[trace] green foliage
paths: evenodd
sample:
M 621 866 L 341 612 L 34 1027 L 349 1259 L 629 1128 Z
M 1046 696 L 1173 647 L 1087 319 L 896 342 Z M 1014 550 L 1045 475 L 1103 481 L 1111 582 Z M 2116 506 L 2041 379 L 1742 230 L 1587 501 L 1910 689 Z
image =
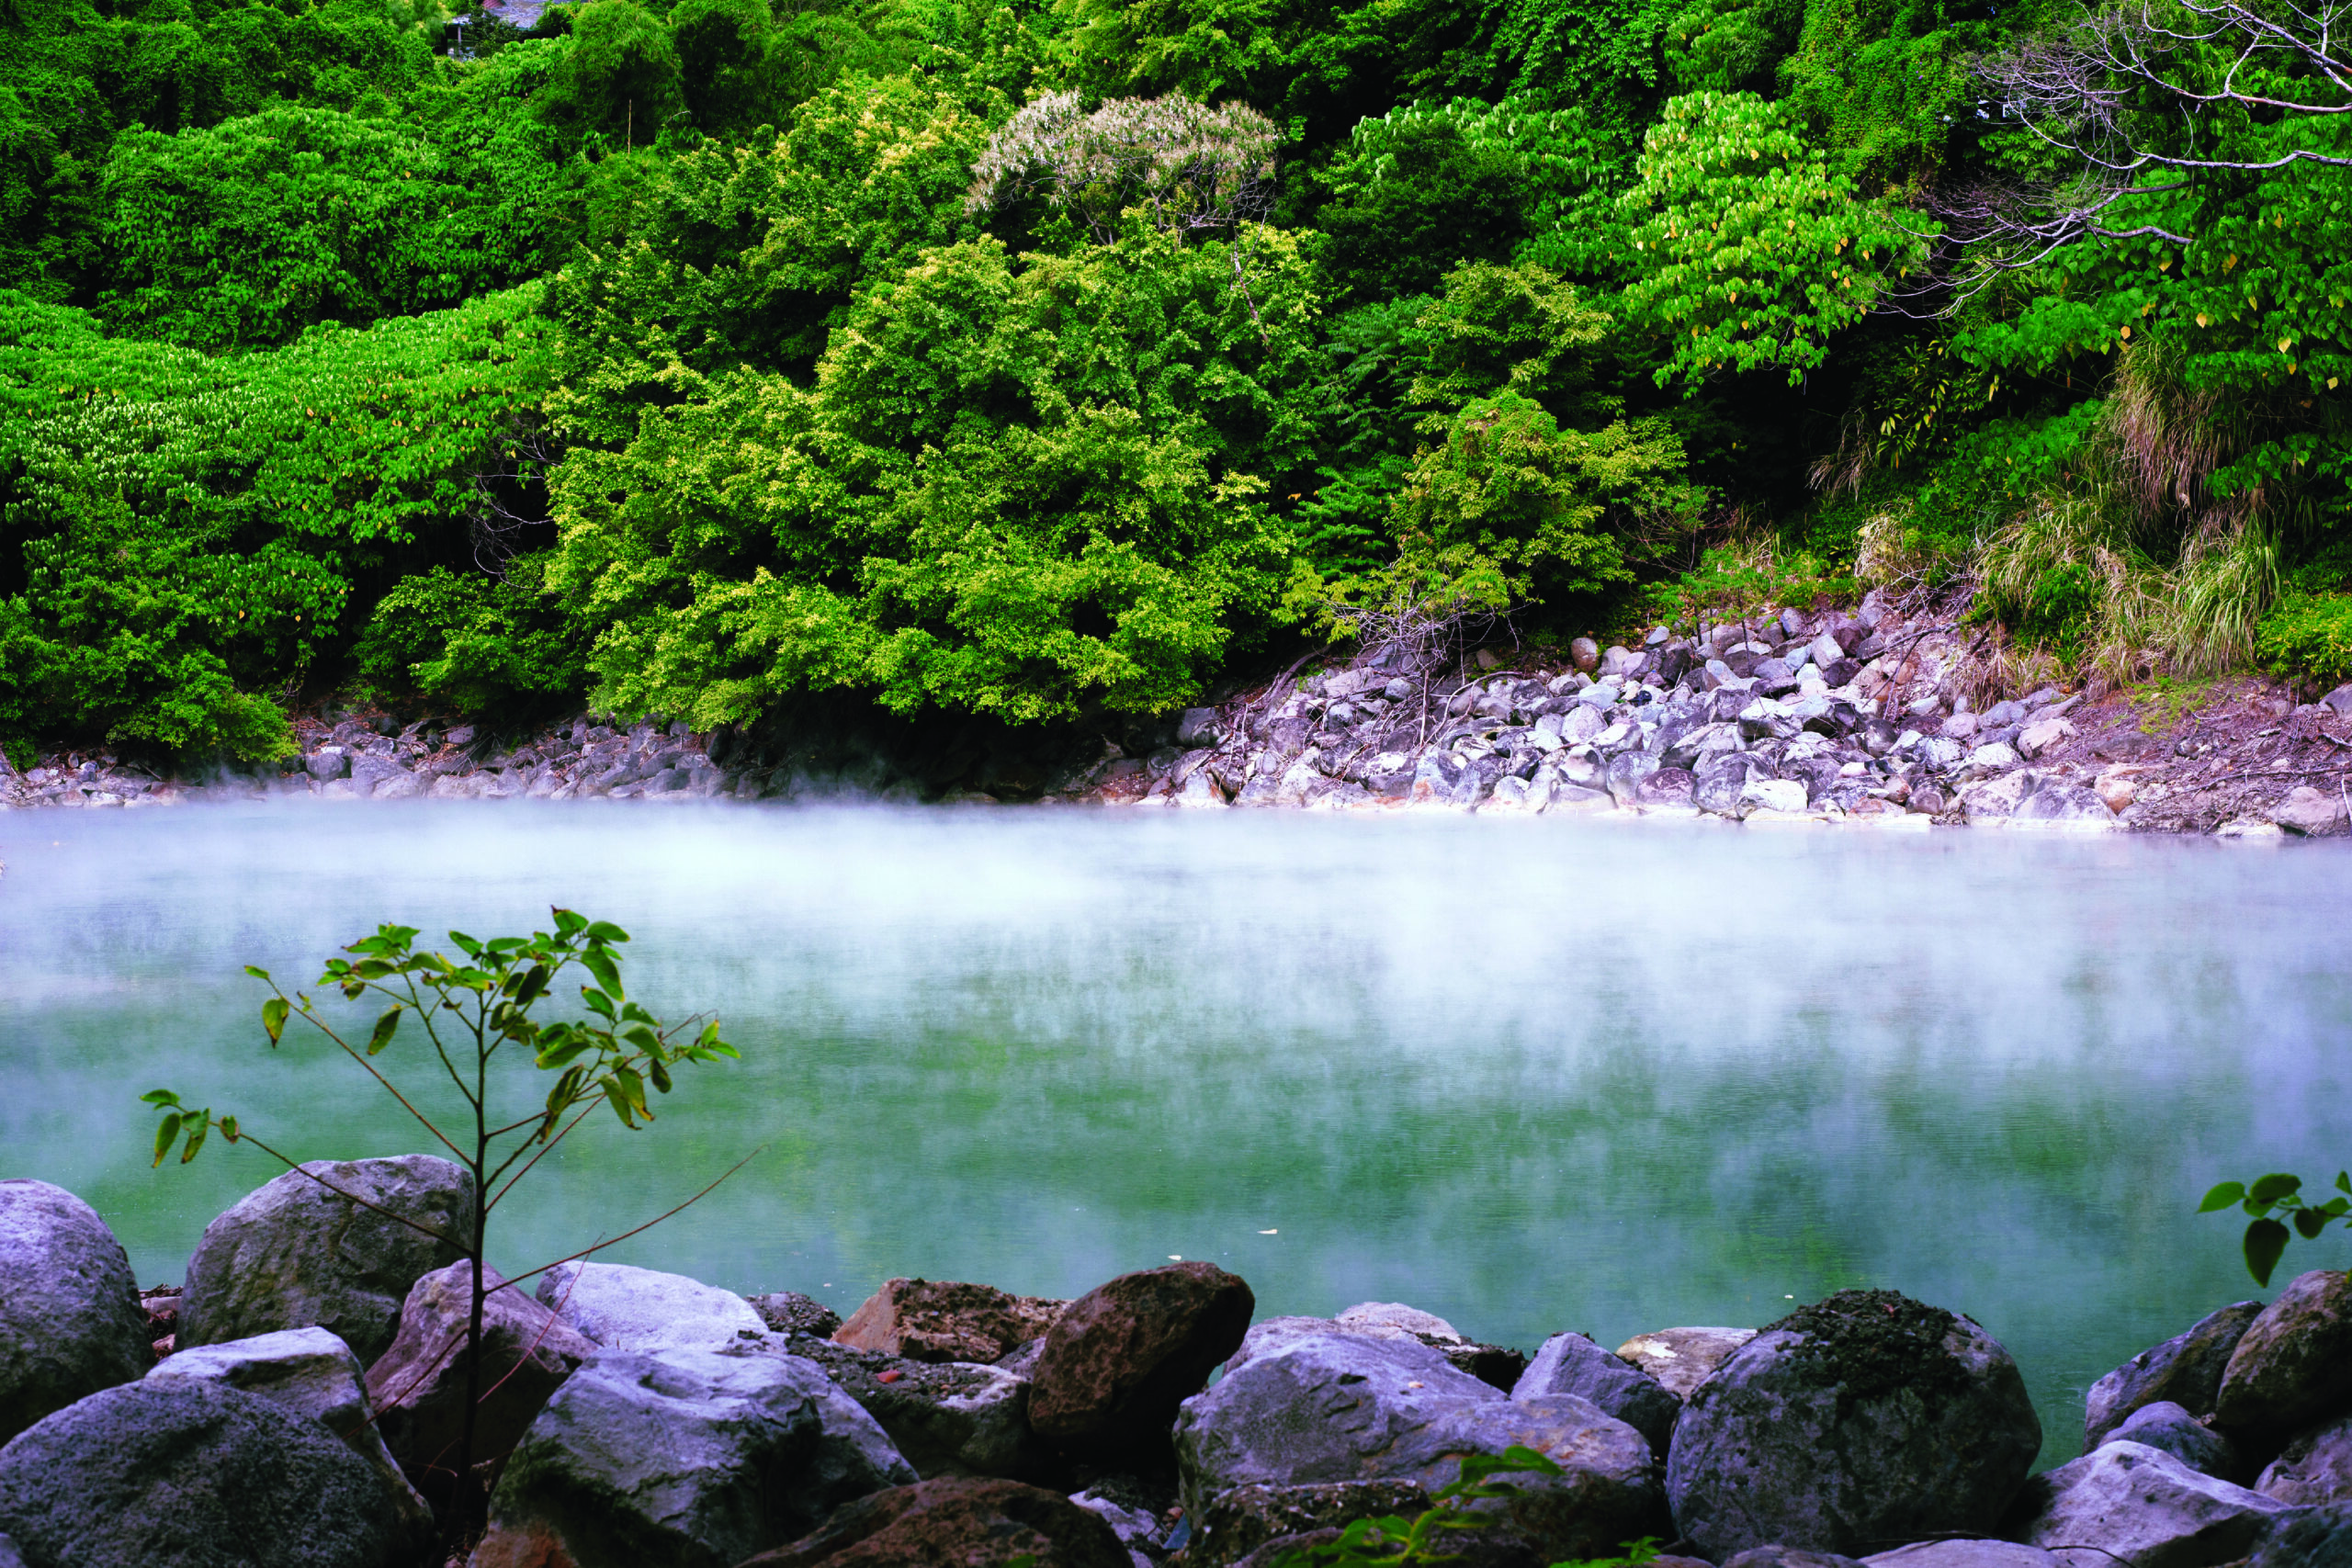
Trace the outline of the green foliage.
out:
M 539 112 L 551 121 L 626 148 L 656 141 L 663 125 L 686 107 L 680 62 L 667 25 L 631 0 L 595 0 L 573 8 L 569 49 L 537 102 Z M 698 37 L 711 43 L 707 31 Z
M 1283 562 L 1263 503 L 1264 472 L 1303 457 L 1306 428 L 1290 392 L 1313 366 L 1313 263 L 1295 237 L 1255 229 L 1235 242 L 1187 245 L 1138 221 L 1113 245 L 1015 259 L 992 240 L 940 248 L 860 292 L 808 389 L 748 368 L 710 378 L 707 397 L 644 415 L 634 440 L 615 453 L 575 449 L 553 478 L 562 544 L 548 581 L 603 626 L 593 659 L 601 706 L 684 715 L 699 728 L 746 718 L 794 690 L 855 687 L 900 713 L 935 705 L 1036 721 L 1092 705 L 1159 712 L 1195 697 L 1233 638 L 1269 611 Z
M 481 1351 L 481 1304 L 490 1289 L 511 1289 L 553 1266 L 607 1247 L 649 1227 L 645 1224 L 486 1288 L 488 1222 L 519 1180 L 602 1105 L 633 1132 L 655 1120 L 647 1094 L 667 1095 L 676 1068 L 740 1057 L 712 1018 L 664 1024 L 627 995 L 619 973 L 626 931 L 556 907 L 552 931 L 481 941 L 453 930 L 447 937 L 459 956 L 416 948 L 417 929 L 387 923 L 344 949 L 356 957 L 329 959 L 316 982 L 371 1009 L 381 1004 L 362 1042 L 357 1024 L 334 1025 L 307 993 L 287 994 L 264 969 L 246 966 L 272 993 L 259 1012 L 272 1051 L 296 1018 L 360 1066 L 472 1178 L 476 1201 L 469 1224 L 447 1231 L 379 1210 L 448 1247 L 471 1267 L 471 1308 L 464 1349 L 469 1390 L 461 1438 L 444 1472 L 458 1478 L 458 1496 L 443 1521 L 449 1540 L 479 1529 L 481 1499 L 473 1464 L 474 1410 L 486 1393 Z M 193 1160 L 216 1128 L 230 1145 L 246 1141 L 289 1169 L 303 1168 L 237 1119 L 187 1105 L 175 1091 L 158 1088 L 141 1098 L 158 1111 L 154 1165 L 180 1142 L 182 1165 Z M 586 982 L 578 988 L 583 1017 L 547 1021 L 534 1015 L 563 976 L 576 967 Z M 502 1055 L 547 1075 L 518 1096 L 492 1072 Z M 408 1021 L 411 1049 L 388 1059 Z M 395 1064 L 413 1066 L 405 1090 L 393 1080 Z M 314 1178 L 365 1208 L 378 1205 Z
M 118 139 L 99 190 L 103 317 L 122 329 L 206 348 L 278 343 L 323 320 L 356 324 L 449 306 L 522 280 L 553 258 L 533 215 L 560 182 L 543 162 L 502 189 L 508 163 L 418 129 L 313 107 L 284 107 L 172 136 L 134 129 Z
M 507 562 L 503 576 L 453 572 L 443 566 L 402 580 L 379 600 L 352 650 L 357 681 L 381 697 L 420 695 L 462 711 L 510 716 L 576 699 L 586 688 L 586 672 L 579 647 L 561 620 L 560 608 L 537 589 L 548 561 L 545 553 Z
M 2258 1285 L 2266 1287 L 2290 1237 L 2287 1224 L 2270 1216 L 2283 1213 L 2292 1222 L 2293 1233 L 2313 1240 L 2330 1224 L 2352 1213 L 2352 1176 L 2340 1171 L 2335 1182 L 2339 1194 L 2317 1204 L 2301 1197 L 2301 1179 L 2288 1173 L 2267 1174 L 2249 1184 L 2223 1182 L 2211 1189 L 2201 1201 L 2198 1213 L 2205 1213 L 2237 1206 L 2253 1218 L 2244 1235 L 2243 1250 L 2248 1271 Z
M 2259 622 L 2256 633 L 2256 654 L 2278 675 L 2330 688 L 2352 680 L 2352 595 L 2298 592 L 2288 592 Z
M 1646 588 L 1641 601 L 1641 620 L 1690 626 L 1747 620 L 1771 606 L 1809 606 L 1820 601 L 1848 601 L 1859 596 L 1861 585 L 1849 575 L 1839 573 L 1809 551 L 1781 549 L 1775 539 L 1766 537 L 1736 540 L 1704 549 L 1696 567 Z
M 185 349 L 106 338 L 83 313 L 0 296 L 0 560 L 11 570 L 0 604 L 0 729 L 266 760 L 291 748 L 286 718 L 270 694 L 341 655 L 355 592 L 414 552 L 463 547 L 481 474 L 511 470 L 536 389 L 536 287 L 447 312 L 389 321 L 368 333 L 322 327 L 275 353 L 216 361 Z
M 1826 360 L 1830 334 L 1859 321 L 1894 279 L 1924 261 L 1924 244 L 1882 209 L 1856 198 L 1850 180 L 1829 172 L 1823 155 L 1806 143 L 1789 110 L 1747 95 L 1700 93 L 1675 99 L 1647 138 L 1640 164 L 1641 184 L 1624 198 L 1636 221 L 1631 242 L 1644 254 L 1645 270 L 1623 296 L 1634 321 L 1657 334 L 1656 381 L 1694 381 L 1715 367 L 1785 369 L 1791 386 Z

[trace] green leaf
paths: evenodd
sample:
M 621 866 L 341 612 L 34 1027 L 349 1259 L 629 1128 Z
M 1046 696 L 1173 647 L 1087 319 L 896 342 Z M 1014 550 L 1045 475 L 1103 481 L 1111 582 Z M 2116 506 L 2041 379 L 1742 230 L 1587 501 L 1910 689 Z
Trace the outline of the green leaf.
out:
M 262 1005 L 262 1018 L 270 1043 L 274 1047 L 279 1043 L 289 1010 L 288 1002 L 283 997 L 272 997 Z
M 248 964 L 244 966 L 244 973 L 252 976 L 266 981 L 270 981 L 272 977 L 268 972 L 257 966 Z
M 551 912 L 560 933 L 568 937 L 582 930 L 587 924 L 585 918 L 571 910 L 556 906 Z
M 479 959 L 484 951 L 483 944 L 465 933 L 452 931 L 447 933 L 451 942 L 470 958 Z
M 2201 1213 L 2213 1212 L 2237 1204 L 2245 1195 L 2245 1187 L 2241 1183 L 2232 1181 L 2219 1184 L 2210 1190 L 2200 1203 L 2197 1212 Z
M 526 1008 L 545 992 L 550 976 L 550 971 L 545 963 L 536 964 L 523 976 L 514 993 L 514 1005 L 519 1008 Z
M 2248 1201 L 2258 1203 L 2273 1203 L 2298 1191 L 2301 1184 L 2300 1177 L 2287 1173 L 2273 1173 L 2263 1176 L 2252 1184 L 2247 1193 Z
M 654 1055 L 649 1058 L 647 1068 L 648 1075 L 656 1091 L 665 1095 L 672 1091 L 672 1080 L 666 1066 L 659 1055 Z
M 185 1119 L 181 1114 L 175 1112 L 165 1115 L 159 1123 L 155 1144 L 153 1165 L 159 1168 L 176 1136 Z
M 231 1115 L 220 1119 L 219 1125 L 224 1138 L 232 1145 L 239 1139 L 238 1122 L 236 1116 Z
M 2248 1224 L 2244 1242 L 2244 1252 L 2248 1271 L 2259 1286 L 2267 1286 L 2290 1238 L 2288 1228 L 2275 1220 L 2260 1219 Z
M 590 987 L 582 987 L 582 993 L 584 1004 L 592 1010 L 608 1020 L 614 1019 L 616 1015 L 614 1003 L 610 998 L 603 992 Z
M 192 1161 L 206 1140 L 209 1130 L 209 1120 L 202 1118 L 194 1119 L 194 1125 L 188 1134 L 180 1163 L 184 1165 Z
M 180 1101 L 175 1092 L 164 1089 L 151 1090 L 141 1098 L 142 1102 L 156 1106 L 176 1106 Z
M 625 1125 L 634 1129 L 636 1125 L 631 1107 L 625 1090 L 613 1077 L 607 1077 L 601 1084 L 604 1093 Z
M 2333 1216 L 2325 1209 L 2308 1207 L 2297 1210 L 2293 1215 L 2293 1227 L 2305 1240 L 2315 1239 L 2320 1235 Z
M 599 920 L 586 927 L 586 935 L 592 942 L 626 942 L 630 940 L 627 932 L 612 923 Z
M 575 1036 L 565 1040 L 539 1053 L 535 1059 L 537 1066 L 543 1069 L 552 1069 L 568 1065 L 590 1049 L 594 1043 L 591 1039 Z
M 601 947 L 592 946 L 582 953 L 581 961 L 607 993 L 617 998 L 626 995 L 619 981 L 617 964 L 614 958 Z
M 2347 1194 L 2352 1194 L 2352 1172 L 2340 1171 L 2335 1182 L 2338 1190 Z
M 404 1008 L 400 1005 L 395 1005 L 379 1017 L 373 1029 L 366 1053 L 371 1056 L 379 1053 L 390 1043 L 399 1025 Z

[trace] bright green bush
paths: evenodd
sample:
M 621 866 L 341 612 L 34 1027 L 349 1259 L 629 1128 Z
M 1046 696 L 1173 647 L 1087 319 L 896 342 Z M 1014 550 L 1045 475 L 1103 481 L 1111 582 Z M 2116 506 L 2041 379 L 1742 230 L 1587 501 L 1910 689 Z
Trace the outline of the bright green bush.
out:
M 2352 594 L 2294 592 L 2286 595 L 2257 623 L 2256 640 L 2257 655 L 2279 675 L 2330 688 L 2352 680 Z
M 356 678 L 379 695 L 395 700 L 419 695 L 464 712 L 514 717 L 579 698 L 587 682 L 579 643 L 564 626 L 561 607 L 537 591 L 548 560 L 544 554 L 511 559 L 496 578 L 481 570 L 459 572 L 441 567 L 403 579 L 379 601 L 353 647 Z

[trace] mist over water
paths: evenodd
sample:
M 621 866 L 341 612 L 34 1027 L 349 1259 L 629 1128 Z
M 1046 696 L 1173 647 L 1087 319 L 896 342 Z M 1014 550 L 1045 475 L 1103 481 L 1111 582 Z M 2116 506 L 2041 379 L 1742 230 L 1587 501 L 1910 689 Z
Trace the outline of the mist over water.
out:
M 294 985 L 379 919 L 487 936 L 544 926 L 551 901 L 628 927 L 629 988 L 661 1016 L 714 1008 L 746 1060 L 687 1072 L 648 1133 L 594 1123 L 499 1211 L 493 1261 L 524 1269 L 656 1214 L 756 1146 L 765 1151 L 698 1208 L 606 1255 L 748 1291 L 800 1289 L 846 1312 L 891 1274 L 965 1279 L 1060 1296 L 1173 1256 L 1213 1258 L 1250 1279 L 1262 1316 L 1401 1299 L 1522 1349 L 1566 1327 L 1610 1344 L 1670 1324 L 1757 1325 L 1847 1285 L 1888 1286 L 1976 1317 L 2017 1355 L 2044 1417 L 2046 1464 L 2079 1447 L 2082 1391 L 2105 1370 L 2248 1291 L 2231 1219 L 2191 1213 L 2212 1181 L 2280 1168 L 2324 1179 L 2351 1160 L 2352 857 L 2333 844 L 2263 852 L 2199 843 L 1743 830 L 1438 817 L 527 806 L 509 803 L 0 815 L 0 1175 L 40 1177 L 80 1192 L 113 1224 L 143 1281 L 177 1280 L 206 1221 L 276 1170 L 256 1150 L 210 1145 L 193 1166 L 149 1170 L 151 1087 L 214 1105 L 300 1159 L 408 1152 L 426 1140 L 341 1056 L 297 1029 L 267 1049 L 248 962 Z M 2345 1258 L 2335 1239 L 2294 1246 L 2286 1271 Z

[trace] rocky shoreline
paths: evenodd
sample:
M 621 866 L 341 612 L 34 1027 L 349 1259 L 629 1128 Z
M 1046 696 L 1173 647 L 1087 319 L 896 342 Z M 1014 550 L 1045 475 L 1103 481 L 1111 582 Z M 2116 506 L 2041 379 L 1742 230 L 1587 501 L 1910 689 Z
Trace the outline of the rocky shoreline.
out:
M 181 1287 L 136 1291 L 122 1248 L 86 1203 L 42 1181 L 0 1180 L 0 1559 L 9 1568 L 248 1563 L 287 1568 L 835 1567 L 902 1563 L 1005 1568 L 1287 1568 L 1359 1519 L 1420 1514 L 1472 1455 L 1532 1449 L 1502 1494 L 1460 1506 L 1445 1543 L 1475 1568 L 1544 1568 L 1663 1542 L 1659 1568 L 2332 1568 L 2352 1558 L 2352 1278 L 2323 1269 L 2298 1278 L 2273 1302 L 2230 1304 L 2101 1378 L 2086 1399 L 2082 1458 L 2029 1478 L 2044 1436 L 2016 1363 L 1984 1325 L 1887 1291 L 1846 1290 L 1760 1327 L 1664 1327 L 1610 1350 L 1577 1332 L 1554 1333 L 1533 1354 L 1478 1342 L 1408 1304 L 1368 1302 L 1328 1318 L 1262 1315 L 1246 1280 L 1203 1261 L 1121 1274 L 1072 1302 L 1019 1297 L 980 1284 L 892 1279 L 847 1320 L 789 1290 L 746 1298 L 677 1274 L 575 1262 L 489 1298 L 476 1450 L 491 1495 L 488 1530 L 450 1549 L 435 1514 L 448 1506 L 470 1269 L 398 1220 L 463 1221 L 474 1196 L 460 1168 L 417 1155 L 307 1167 L 262 1187 L 208 1225 Z
M 2352 684 L 2301 704 L 2290 689 L 2254 677 L 2101 698 L 2045 686 L 2006 698 L 1955 609 L 1870 594 L 1855 612 L 1785 610 L 1679 635 L 1660 626 L 1634 649 L 1577 642 L 1556 669 L 1485 649 L 1453 668 L 1389 647 L 1351 662 L 1304 660 L 1273 681 L 1180 714 L 1025 736 L 971 725 L 937 730 L 818 719 L 697 735 L 682 723 L 614 728 L 587 716 L 503 743 L 471 724 L 396 723 L 378 711 L 299 719 L 301 756 L 278 772 L 194 782 L 153 776 L 106 754 L 57 756 L 20 773 L 0 761 L 0 807 L 139 807 L 232 798 L 814 800 L 1379 810 L 1415 808 L 1924 829 L 1933 825 L 2212 834 L 2241 840 L 2340 836 L 2352 827 Z

